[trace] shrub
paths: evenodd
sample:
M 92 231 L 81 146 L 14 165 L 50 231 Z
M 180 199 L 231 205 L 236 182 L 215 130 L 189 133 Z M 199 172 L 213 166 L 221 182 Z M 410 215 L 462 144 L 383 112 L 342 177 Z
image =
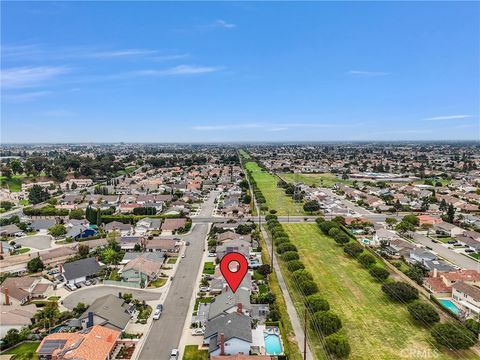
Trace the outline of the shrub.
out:
M 363 248 L 359 243 L 355 242 L 351 242 L 351 243 L 346 244 L 344 248 L 344 252 L 350 256 L 355 258 L 356 257 L 363 252 Z
M 370 274 L 376 279 L 380 281 L 386 280 L 389 276 L 390 275 L 389 271 L 384 268 L 380 266 L 373 266 L 369 271 Z
M 432 328 L 431 333 L 433 337 L 437 343 L 446 347 L 453 350 L 467 349 L 475 344 L 477 340 L 474 334 L 466 328 L 461 325 L 454 324 L 450 323 L 437 324 Z
M 294 272 L 298 270 L 304 269 L 305 267 L 303 263 L 299 260 L 294 260 L 287 263 L 287 268 L 290 272 Z
M 440 317 L 438 313 L 433 306 L 427 303 L 423 303 L 418 301 L 416 301 L 409 304 L 407 308 L 411 316 L 416 320 L 421 323 L 429 325 L 433 324 L 440 321 Z
M 313 294 L 306 297 L 306 305 L 311 312 L 314 313 L 321 311 L 326 311 L 330 310 L 330 307 L 328 301 L 323 298 L 322 298 L 320 294 Z
M 341 245 L 346 244 L 350 241 L 349 237 L 343 232 L 339 232 L 334 238 L 335 242 L 336 242 Z
M 418 299 L 419 295 L 417 289 L 406 283 L 402 282 L 395 282 L 382 285 L 382 289 L 387 295 L 391 300 L 398 302 L 410 302 Z
M 415 265 L 413 266 L 404 273 L 411 279 L 414 280 L 417 284 L 422 285 L 424 277 L 424 271 L 422 267 L 418 265 Z
M 316 283 L 311 280 L 304 280 L 300 282 L 299 283 L 298 285 L 303 295 L 307 296 L 315 293 L 318 292 L 318 288 L 316 284 Z
M 260 266 L 259 266 L 257 270 L 261 275 L 266 276 L 272 272 L 271 268 L 269 264 L 264 264 Z
M 277 246 L 278 246 L 285 243 L 290 243 L 290 239 L 287 237 L 278 237 L 280 238 L 276 238 L 274 242 L 276 247 Z
M 43 270 L 44 268 L 44 264 L 40 257 L 36 257 L 32 259 L 27 263 L 27 270 L 31 273 L 35 273 Z
M 282 259 L 287 262 L 294 260 L 299 260 L 299 254 L 295 251 L 287 251 L 281 255 Z
M 292 274 L 294 282 L 298 283 L 305 280 L 313 280 L 313 277 L 308 270 L 302 269 L 301 270 L 297 270 Z
M 280 245 L 276 248 L 277 253 L 280 254 L 284 253 L 288 251 L 298 252 L 296 246 L 290 243 L 285 243 Z
M 336 227 L 332 227 L 328 232 L 328 234 L 329 236 L 334 237 L 341 233 L 341 230 L 340 229 Z
M 338 224 L 335 223 L 331 221 L 323 221 L 325 222 L 321 222 L 319 225 L 320 228 L 325 235 L 328 235 L 330 230 L 330 229 L 334 228 L 338 228 Z
M 368 253 L 364 253 L 358 256 L 358 260 L 363 266 L 367 268 L 373 265 L 376 261 L 375 257 L 372 255 Z
M 312 329 L 316 330 L 320 330 L 324 336 L 330 335 L 336 332 L 341 329 L 342 323 L 339 317 L 335 314 L 329 311 L 320 311 L 313 314 L 310 324 L 311 324 Z
M 331 334 L 325 338 L 325 348 L 328 353 L 333 355 L 337 358 L 347 358 L 351 352 L 351 348 L 348 341 L 346 337 L 339 334 Z
M 480 322 L 478 322 L 473 319 L 467 319 L 465 322 L 465 326 L 472 332 L 478 336 L 480 333 Z

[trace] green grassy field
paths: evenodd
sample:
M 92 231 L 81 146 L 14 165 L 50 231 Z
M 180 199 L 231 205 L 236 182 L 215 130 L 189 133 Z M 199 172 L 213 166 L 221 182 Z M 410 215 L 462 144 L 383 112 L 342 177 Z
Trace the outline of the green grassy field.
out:
M 322 187 L 331 188 L 335 184 L 340 182 L 346 184 L 351 185 L 353 182 L 349 180 L 344 180 L 340 179 L 335 175 L 330 173 L 314 174 L 300 174 L 288 173 L 284 173 L 280 175 L 285 181 L 290 183 L 301 182 L 310 186 L 314 185 L 317 187 Z
M 323 235 L 315 224 L 289 224 L 284 226 L 292 241 L 297 247 L 305 266 L 312 274 L 319 287 L 320 293 L 328 300 L 333 311 L 341 317 L 343 324 L 342 332 L 348 336 L 352 349 L 349 359 L 401 359 L 400 353 L 418 355 L 408 358 L 441 359 L 473 359 L 477 358 L 472 352 L 468 351 L 452 354 L 440 352 L 432 345 L 433 341 L 427 329 L 416 325 L 410 320 L 410 316 L 405 306 L 394 303 L 388 300 L 382 291 L 380 285 L 370 276 L 368 272 L 355 261 L 344 254 L 342 248 L 335 243 L 332 239 Z M 294 294 L 292 280 L 287 277 L 288 286 L 299 312 L 303 313 L 304 307 L 298 294 Z M 319 340 L 312 346 L 319 358 L 323 358 Z M 288 272 L 282 263 L 282 271 L 285 276 Z
M 275 176 L 264 171 L 254 162 L 246 162 L 245 167 L 252 172 L 253 177 L 266 200 L 266 204 L 268 208 L 277 210 L 277 215 L 304 215 L 303 204 L 301 203 L 294 202 L 292 198 L 286 195 L 283 189 L 277 186 L 279 179 Z
M 11 355 L 20 355 L 25 354 L 31 352 L 35 352 L 40 342 L 25 342 L 9 350 L 2 354 Z M 35 353 L 32 358 L 30 358 L 34 360 L 39 358 L 38 357 Z
M 9 188 L 11 192 L 20 192 L 22 187 L 22 179 L 26 177 L 23 175 L 15 175 L 10 178 L 3 176 L 0 177 L 0 182 L 2 187 L 7 187 Z

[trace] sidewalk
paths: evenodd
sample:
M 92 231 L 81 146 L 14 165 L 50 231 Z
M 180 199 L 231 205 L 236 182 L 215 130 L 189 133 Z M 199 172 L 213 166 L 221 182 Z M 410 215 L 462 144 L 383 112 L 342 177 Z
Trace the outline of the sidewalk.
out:
M 291 321 L 292 327 L 296 336 L 299 345 L 301 347 L 305 340 L 305 336 L 304 329 L 299 319 L 297 312 L 295 308 L 282 274 L 275 255 L 274 253 L 273 260 L 273 265 L 278 282 L 283 294 L 287 309 L 287 311 Z M 266 243 L 269 254 L 271 254 L 271 244 L 269 236 L 262 226 L 261 231 Z M 307 344 L 306 359 L 315 359 L 311 351 L 309 344 L 307 339 Z M 303 354 L 303 349 L 300 349 L 302 354 Z

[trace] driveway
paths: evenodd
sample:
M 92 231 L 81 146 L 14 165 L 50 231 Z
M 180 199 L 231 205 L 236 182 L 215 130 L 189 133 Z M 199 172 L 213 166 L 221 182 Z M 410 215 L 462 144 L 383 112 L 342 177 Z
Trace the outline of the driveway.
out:
M 51 248 L 51 237 L 48 235 L 32 235 L 34 236 L 29 236 L 18 238 L 17 237 L 14 241 L 24 247 L 32 248 L 40 250 L 44 250 L 50 248 Z
M 71 292 L 63 301 L 63 306 L 69 309 L 73 309 L 79 302 L 81 302 L 88 305 L 98 298 L 110 294 L 117 296 L 119 292 L 124 293 L 131 293 L 134 299 L 149 301 L 154 300 L 160 300 L 161 292 L 152 292 L 143 290 L 122 288 L 113 286 L 97 285 L 98 286 L 87 287 Z

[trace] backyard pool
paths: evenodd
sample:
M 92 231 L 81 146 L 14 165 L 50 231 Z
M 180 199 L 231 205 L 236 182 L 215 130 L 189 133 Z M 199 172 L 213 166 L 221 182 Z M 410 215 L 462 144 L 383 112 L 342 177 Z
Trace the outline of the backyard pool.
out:
M 451 300 L 447 299 L 439 299 L 439 301 L 442 305 L 443 306 L 451 311 L 455 314 L 458 315 L 460 314 L 460 310 Z
M 279 335 L 274 334 L 265 334 L 265 345 L 266 353 L 269 355 L 278 355 L 282 354 L 282 348 Z

